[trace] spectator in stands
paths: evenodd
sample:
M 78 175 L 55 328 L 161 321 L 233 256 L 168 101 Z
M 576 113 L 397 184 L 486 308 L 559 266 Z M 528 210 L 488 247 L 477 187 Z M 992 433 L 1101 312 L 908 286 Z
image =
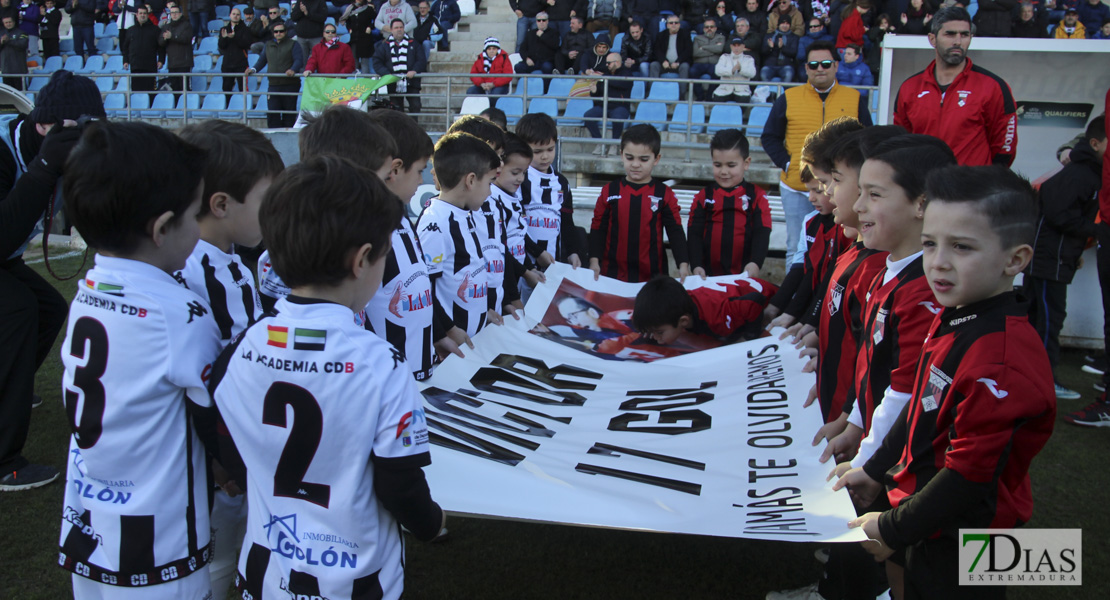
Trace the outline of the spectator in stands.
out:
M 610 37 L 614 40 L 620 29 L 620 20 L 622 9 L 622 0 L 581 0 L 579 6 L 586 6 L 582 14 L 575 14 L 584 18 L 586 30 L 592 33 L 604 28 L 608 30 Z
M 758 71 L 761 63 L 761 50 L 763 43 L 763 34 L 758 32 L 751 27 L 746 17 L 738 17 L 735 22 L 733 33 L 732 37 L 738 37 L 743 40 L 745 48 L 745 53 L 752 57 Z
M 19 8 L 18 15 L 18 27 L 28 35 L 28 60 L 34 60 L 40 64 L 39 60 L 40 54 L 39 45 L 40 25 L 42 21 L 42 15 L 40 6 L 36 1 L 30 0 L 22 0 L 22 4 Z M 1098 27 L 1091 27 L 1093 32 Z M 135 2 L 138 0 L 126 0 L 131 2 Z
M 808 19 L 807 33 L 798 39 L 798 46 L 796 55 L 795 70 L 796 75 L 800 76 L 804 76 L 804 66 L 803 64 L 809 45 L 817 41 L 823 40 L 833 42 L 835 38 L 828 33 L 822 20 L 816 16 Z
M 715 20 L 717 24 L 718 31 L 730 36 L 735 26 L 735 18 L 729 9 L 725 0 L 718 0 L 715 4 L 710 12 L 706 16 Z
M 1047 37 L 1047 27 L 1040 15 L 1036 11 L 1034 6 L 1028 2 L 1023 2 L 1020 7 L 1018 18 L 1014 21 L 1011 31 L 1011 36 L 1019 38 L 1043 38 Z
M 304 75 L 308 76 L 314 73 L 323 74 L 349 74 L 354 72 L 356 68 L 353 52 L 349 45 L 339 40 L 336 25 L 326 24 L 323 31 L 323 40 L 314 47 L 310 56 L 305 65 Z
M 183 4 L 188 8 L 189 16 L 189 20 L 197 40 L 208 36 L 208 24 L 210 17 L 209 4 L 210 0 L 189 0 Z
M 242 20 L 241 10 L 236 6 L 230 10 L 228 23 L 220 29 L 218 44 L 218 48 L 222 57 L 221 71 L 224 75 L 223 80 L 223 92 L 231 92 L 238 87 L 239 91 L 244 91 L 244 72 L 249 67 L 248 60 L 248 55 L 252 40 L 249 27 Z
M 704 20 L 702 26 L 704 32 L 693 39 L 692 62 L 689 71 L 689 77 L 696 79 L 715 79 L 716 66 L 720 58 L 724 54 L 726 46 L 725 36 L 717 30 L 717 21 L 710 17 Z M 712 93 L 715 86 L 704 84 L 694 85 L 694 96 L 699 101 L 704 101 Z
M 577 67 L 577 73 L 585 73 L 591 70 L 598 72 L 603 72 L 608 71 L 605 66 L 610 49 L 610 41 L 607 33 L 599 33 L 595 39 L 592 51 L 584 53 L 579 57 L 579 61 Z
M 415 76 L 426 71 L 427 63 L 422 46 L 406 34 L 404 20 L 396 18 L 390 23 L 390 37 L 377 44 L 372 60 L 373 71 L 379 75 L 394 74 L 402 79 L 387 86 L 393 108 L 399 111 L 404 111 L 405 98 L 408 98 L 409 112 L 418 114 L 421 110 L 420 87 L 420 79 Z
M 879 82 L 879 71 L 881 60 L 881 48 L 886 34 L 896 30 L 889 16 L 886 13 L 877 15 L 875 25 L 869 28 L 867 32 L 867 36 L 870 42 L 870 49 L 865 56 L 866 63 L 871 71 L 874 82 Z M 800 52 L 798 56 L 803 56 Z
M 871 11 L 872 5 L 871 0 L 854 0 L 845 7 L 841 13 L 842 17 L 842 22 L 837 34 L 836 48 L 841 50 L 850 44 L 854 44 L 862 48 L 864 44 L 864 37 L 867 29 L 870 25 L 872 15 Z
M 1087 38 L 1085 26 L 1079 21 L 1077 9 L 1071 8 L 1067 8 L 1063 19 L 1057 26 L 1055 30 L 1055 39 L 1083 39 Z
M 62 18 L 62 11 L 57 8 L 54 0 L 44 0 L 43 13 L 43 21 L 40 31 L 42 42 L 43 57 L 48 58 L 55 56 L 60 56 L 60 38 L 59 29 Z
M 615 52 L 607 55 L 605 62 L 605 71 L 590 70 L 585 74 L 614 78 L 607 81 L 597 80 L 591 83 L 591 96 L 595 98 L 593 106 L 584 113 L 586 127 L 593 138 L 601 138 L 601 121 L 597 121 L 606 113 L 608 118 L 616 120 L 610 122 L 613 139 L 619 139 L 623 131 L 624 123 L 630 116 L 629 102 L 620 100 L 630 98 L 633 82 L 623 78 L 632 77 L 630 69 L 624 65 L 621 55 Z M 609 147 L 600 143 L 593 152 L 594 155 L 604 155 Z
M 932 6 L 924 0 L 910 0 L 909 7 L 899 17 L 899 24 L 896 30 L 898 34 L 919 35 L 927 35 L 929 32 L 929 24 L 935 11 Z
M 1078 15 L 1080 22 L 1084 25 L 1089 37 L 1094 35 L 1102 26 L 1104 21 L 1110 17 L 1110 8 L 1100 0 L 1087 0 L 1078 4 Z
M 323 32 L 327 15 L 326 0 L 300 0 L 293 5 L 290 17 L 296 33 L 296 41 L 301 47 L 302 56 L 308 57 L 316 46 L 323 40 Z M 408 11 L 411 13 L 411 6 Z
M 23 78 L 11 75 L 28 74 L 27 61 L 28 35 L 16 26 L 15 18 L 11 16 L 4 16 L 0 22 L 3 26 L 3 30 L 0 34 L 0 70 L 4 75 L 3 80 L 4 84 L 19 90 L 25 89 Z
M 630 70 L 633 74 L 645 77 L 649 76 L 652 57 L 652 47 L 641 23 L 634 20 L 628 27 L 628 33 L 624 36 L 620 52 L 623 58 L 624 66 Z
M 255 7 L 249 6 L 243 11 L 244 17 L 244 21 L 251 32 L 252 42 L 249 52 L 256 54 L 261 52 L 266 42 L 273 38 L 267 25 L 268 19 L 265 10 L 261 10 L 261 16 L 256 17 Z
M 438 43 L 438 49 L 441 51 L 450 51 L 449 34 L 449 30 L 454 29 L 461 17 L 461 12 L 456 0 L 435 0 L 431 6 L 431 13 L 434 15 L 441 27 L 443 36 Z
M 189 90 L 187 73 L 191 72 L 194 65 L 193 42 L 194 31 L 189 21 L 183 17 L 182 9 L 176 6 L 170 10 L 170 20 L 161 25 L 161 36 L 159 40 L 161 62 L 166 62 L 170 75 L 166 78 L 172 90 L 179 92 Z
M 94 19 L 96 12 L 106 10 L 106 0 L 68 0 L 65 10 L 70 16 L 70 21 L 75 53 L 82 54 L 86 57 L 98 54 L 96 46 L 94 28 Z
M 559 73 L 574 74 L 580 57 L 590 51 L 594 44 L 594 35 L 583 29 L 583 19 L 577 16 L 571 18 L 569 32 L 562 36 L 559 54 L 556 57 L 554 72 Z
M 498 39 L 494 37 L 488 37 L 485 41 L 483 50 L 478 56 L 471 68 L 471 81 L 475 84 L 467 90 L 467 95 L 503 95 L 508 93 L 512 78 L 505 76 L 513 72 L 512 66 L 507 53 L 502 50 Z
M 510 7 L 517 16 L 516 31 L 516 50 L 519 51 L 520 47 L 524 40 L 528 31 L 535 26 L 535 18 L 537 13 L 543 9 L 544 2 L 541 0 L 509 0 Z
M 718 102 L 729 102 L 746 103 L 750 102 L 752 93 L 750 86 L 745 84 L 756 75 L 756 67 L 754 59 L 749 55 L 743 39 L 739 37 L 733 37 L 730 42 L 730 52 L 721 56 L 716 66 L 716 74 L 722 82 L 713 93 L 712 100 Z
M 282 23 L 272 28 L 273 39 L 267 42 L 255 65 L 246 71 L 248 75 L 265 68 L 267 73 L 284 75 L 270 76 L 269 83 L 267 126 L 271 128 L 291 127 L 296 121 L 297 93 L 300 89 L 300 80 L 297 74 L 304 68 L 304 59 L 300 51 L 300 45 L 288 38 L 288 24 Z
M 660 4 L 659 0 L 628 0 L 627 6 L 624 7 L 623 11 L 627 16 L 628 22 L 637 21 L 644 25 L 646 36 L 653 40 L 658 31 L 657 24 L 659 20 L 659 16 Z
M 355 59 L 360 73 L 368 75 L 373 73 L 371 59 L 375 49 L 374 24 L 377 12 L 370 0 L 354 0 L 345 10 L 338 22 L 348 28 Z
M 550 22 L 554 30 L 558 32 L 560 37 L 570 31 L 570 22 L 571 16 L 575 14 L 576 0 L 542 0 L 542 8 L 549 14 Z
M 799 38 L 805 33 L 805 20 L 800 10 L 793 4 L 792 0 L 777 0 L 773 8 L 768 15 L 768 24 L 767 31 L 780 31 L 779 22 L 786 21 L 790 24 L 789 31 Z
M 390 32 L 393 19 L 401 19 L 405 25 L 405 32 L 410 35 L 415 28 L 416 24 L 415 14 L 411 6 L 406 2 L 402 0 L 388 0 L 388 2 L 380 4 L 375 23 L 375 27 L 383 33 L 383 35 Z
M 976 29 L 976 35 L 987 37 L 1011 37 L 1013 14 L 1018 5 L 1018 0 L 978 0 L 978 11 L 974 18 Z
M 760 74 L 761 79 L 768 82 L 773 81 L 792 82 L 794 75 L 793 63 L 797 55 L 798 39 L 792 32 L 790 21 L 784 19 L 777 21 L 777 29 L 772 33 L 766 36 L 763 47 L 763 55 L 764 59 Z
M 538 12 L 535 18 L 536 27 L 527 32 L 524 42 L 520 46 L 521 61 L 515 67 L 516 73 L 525 74 L 539 71 L 545 74 L 551 74 L 554 69 L 554 61 L 558 52 L 559 42 L 558 33 L 553 29 L 549 29 L 549 17 L 547 12 Z
M 19 5 L 13 4 L 13 0 L 0 0 L 0 20 L 5 16 L 12 16 L 17 25 L 19 21 Z
M 497 125 L 504 131 L 508 131 L 507 116 L 504 111 L 493 106 L 485 109 L 479 113 L 479 116 L 488 120 Z
M 684 79 L 688 78 L 690 65 L 692 58 L 692 44 L 690 36 L 680 29 L 681 25 L 680 18 L 674 14 L 666 17 L 666 31 L 656 36 L 653 46 L 653 61 L 650 66 L 650 77 L 657 78 L 664 76 Z M 685 84 L 680 86 L 680 98 L 685 98 Z
M 131 92 L 153 92 L 155 88 L 155 74 L 161 67 L 162 62 L 159 58 L 160 48 L 161 30 L 149 19 L 149 10 L 145 5 L 138 8 L 136 14 L 136 23 L 128 29 L 128 34 L 121 41 L 121 51 L 125 69 L 130 69 L 131 75 Z
M 854 86 L 874 86 L 874 80 L 870 69 L 862 58 L 862 48 L 853 44 L 851 44 L 844 49 L 843 59 L 837 70 L 836 78 L 839 84 Z M 862 97 L 868 97 L 868 90 L 859 90 Z
M 1110 39 L 1110 18 L 1106 18 L 1102 23 L 1099 31 L 1094 34 L 1091 39 L 1101 39 L 1103 40 Z
M 823 24 L 828 25 L 830 18 L 830 8 L 835 2 L 830 2 L 830 0 L 797 0 L 796 4 L 801 12 L 806 23 L 814 19 L 820 20 Z
M 743 2 L 743 8 L 736 11 L 737 23 L 740 19 L 744 19 L 748 22 L 750 29 L 758 35 L 760 43 L 753 46 L 746 44 L 750 51 L 754 51 L 762 42 L 762 40 L 768 31 L 768 16 L 766 11 L 761 7 L 760 0 L 738 0 L 738 2 Z M 745 37 L 742 33 L 740 37 Z
M 425 61 L 430 60 L 430 55 L 435 46 L 436 42 L 442 38 L 443 34 L 443 30 L 439 22 L 431 13 L 431 6 L 429 0 L 420 0 L 417 6 L 416 16 L 417 26 L 414 28 L 412 36 L 415 41 L 421 44 L 425 54 Z

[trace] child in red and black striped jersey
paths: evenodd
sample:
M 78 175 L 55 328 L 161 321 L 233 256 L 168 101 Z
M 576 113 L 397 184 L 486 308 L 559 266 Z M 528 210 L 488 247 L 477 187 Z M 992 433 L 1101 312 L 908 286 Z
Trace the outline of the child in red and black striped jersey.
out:
M 677 200 L 670 187 L 652 177 L 652 172 L 660 159 L 661 137 L 652 125 L 640 124 L 625 129 L 621 137 L 621 156 L 626 176 L 603 187 L 596 203 L 589 238 L 590 269 L 594 271 L 595 279 L 601 274 L 626 282 L 643 282 L 658 274 L 667 274 L 669 269 L 664 246 L 663 233 L 665 229 L 671 245 L 672 253 L 682 280 L 690 274 L 685 233 L 682 228 Z
M 922 233 L 925 277 L 944 310 L 932 320 L 912 384 L 911 398 L 880 447 L 861 467 L 845 472 L 833 489 L 847 487 L 858 504 L 866 504 L 884 490 L 893 509 L 868 513 L 849 524 L 862 527 L 872 541 L 865 546 L 879 561 L 904 550 L 904 591 L 905 597 L 948 598 L 1002 598 L 1005 587 L 960 587 L 958 531 L 962 528 L 1012 528 L 1028 522 L 1033 513 L 1029 466 L 1051 435 L 1055 416 L 1054 383 L 1048 357 L 1012 288 L 1014 276 L 1030 262 L 1038 210 L 1030 184 L 1007 169 L 993 167 L 951 167 L 930 174 Z
M 727 343 L 742 341 L 748 336 L 758 336 L 762 309 L 775 290 L 775 286 L 765 281 L 739 276 L 734 282 L 722 284 L 723 289 L 704 287 L 687 290 L 677 280 L 665 275 L 660 275 L 645 283 L 637 294 L 632 317 L 635 328 L 645 337 L 660 345 L 671 345 L 685 332 L 713 336 Z
M 725 129 L 716 133 L 710 143 L 713 168 L 714 184 L 704 188 L 695 196 L 688 220 L 687 233 L 692 272 L 702 277 L 746 273 L 752 277 L 758 276 L 767 254 L 771 228 L 771 217 L 767 198 L 763 189 L 745 180 L 745 174 L 751 163 L 748 139 L 738 129 Z

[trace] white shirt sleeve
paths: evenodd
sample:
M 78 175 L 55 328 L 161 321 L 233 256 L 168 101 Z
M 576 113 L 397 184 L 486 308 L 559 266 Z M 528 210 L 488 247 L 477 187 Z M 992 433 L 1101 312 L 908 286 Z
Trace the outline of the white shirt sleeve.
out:
M 858 427 L 862 430 L 864 427 L 862 416 L 860 411 L 856 410 L 854 403 L 850 410 L 848 419 L 848 423 L 854 425 Z
M 787 263 L 787 267 L 794 264 L 801 264 L 804 260 L 805 255 L 808 250 L 808 246 L 806 224 L 808 221 L 808 215 L 803 221 L 800 233 L 798 243 L 794 251 L 791 261 Z
M 861 443 L 859 451 L 856 456 L 851 462 L 851 467 L 862 467 L 871 457 L 881 444 L 911 397 L 910 393 L 896 391 L 888 387 L 872 418 L 871 430 Z

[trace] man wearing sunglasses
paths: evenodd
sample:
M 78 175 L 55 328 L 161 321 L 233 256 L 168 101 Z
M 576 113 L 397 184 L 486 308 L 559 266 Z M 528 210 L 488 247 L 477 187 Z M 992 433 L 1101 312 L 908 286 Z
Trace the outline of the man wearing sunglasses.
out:
M 971 166 L 996 165 L 1011 166 L 1016 153 L 1017 141 L 1016 105 L 1010 88 L 1000 77 L 972 63 L 966 56 L 972 37 L 971 18 L 964 8 L 956 6 L 939 10 L 932 20 L 928 39 L 936 52 L 936 59 L 921 72 L 907 79 L 900 87 L 894 109 L 894 123 L 914 133 L 933 135 L 945 141 L 952 149 L 960 165 Z
M 838 55 L 833 44 L 827 41 L 815 41 L 808 47 L 804 65 L 808 83 L 789 88 L 776 99 L 761 138 L 762 146 L 772 160 L 782 171 L 780 178 L 780 192 L 787 225 L 787 260 L 790 261 L 799 239 L 804 217 L 812 209 L 806 189 L 800 178 L 800 154 L 806 136 L 821 127 L 824 123 L 844 116 L 857 118 L 867 127 L 873 123 L 865 99 L 853 88 L 837 85 L 836 79 Z

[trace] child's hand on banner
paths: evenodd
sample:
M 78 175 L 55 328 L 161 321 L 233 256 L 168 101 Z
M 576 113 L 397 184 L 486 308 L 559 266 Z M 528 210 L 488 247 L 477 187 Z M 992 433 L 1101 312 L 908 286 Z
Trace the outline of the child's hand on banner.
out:
M 594 272 L 594 279 L 596 282 L 599 278 L 601 269 L 598 258 L 590 258 L 590 264 L 589 268 Z
M 491 323 L 498 325 L 503 325 L 504 321 L 501 315 L 494 309 L 489 309 L 487 312 L 487 320 Z

